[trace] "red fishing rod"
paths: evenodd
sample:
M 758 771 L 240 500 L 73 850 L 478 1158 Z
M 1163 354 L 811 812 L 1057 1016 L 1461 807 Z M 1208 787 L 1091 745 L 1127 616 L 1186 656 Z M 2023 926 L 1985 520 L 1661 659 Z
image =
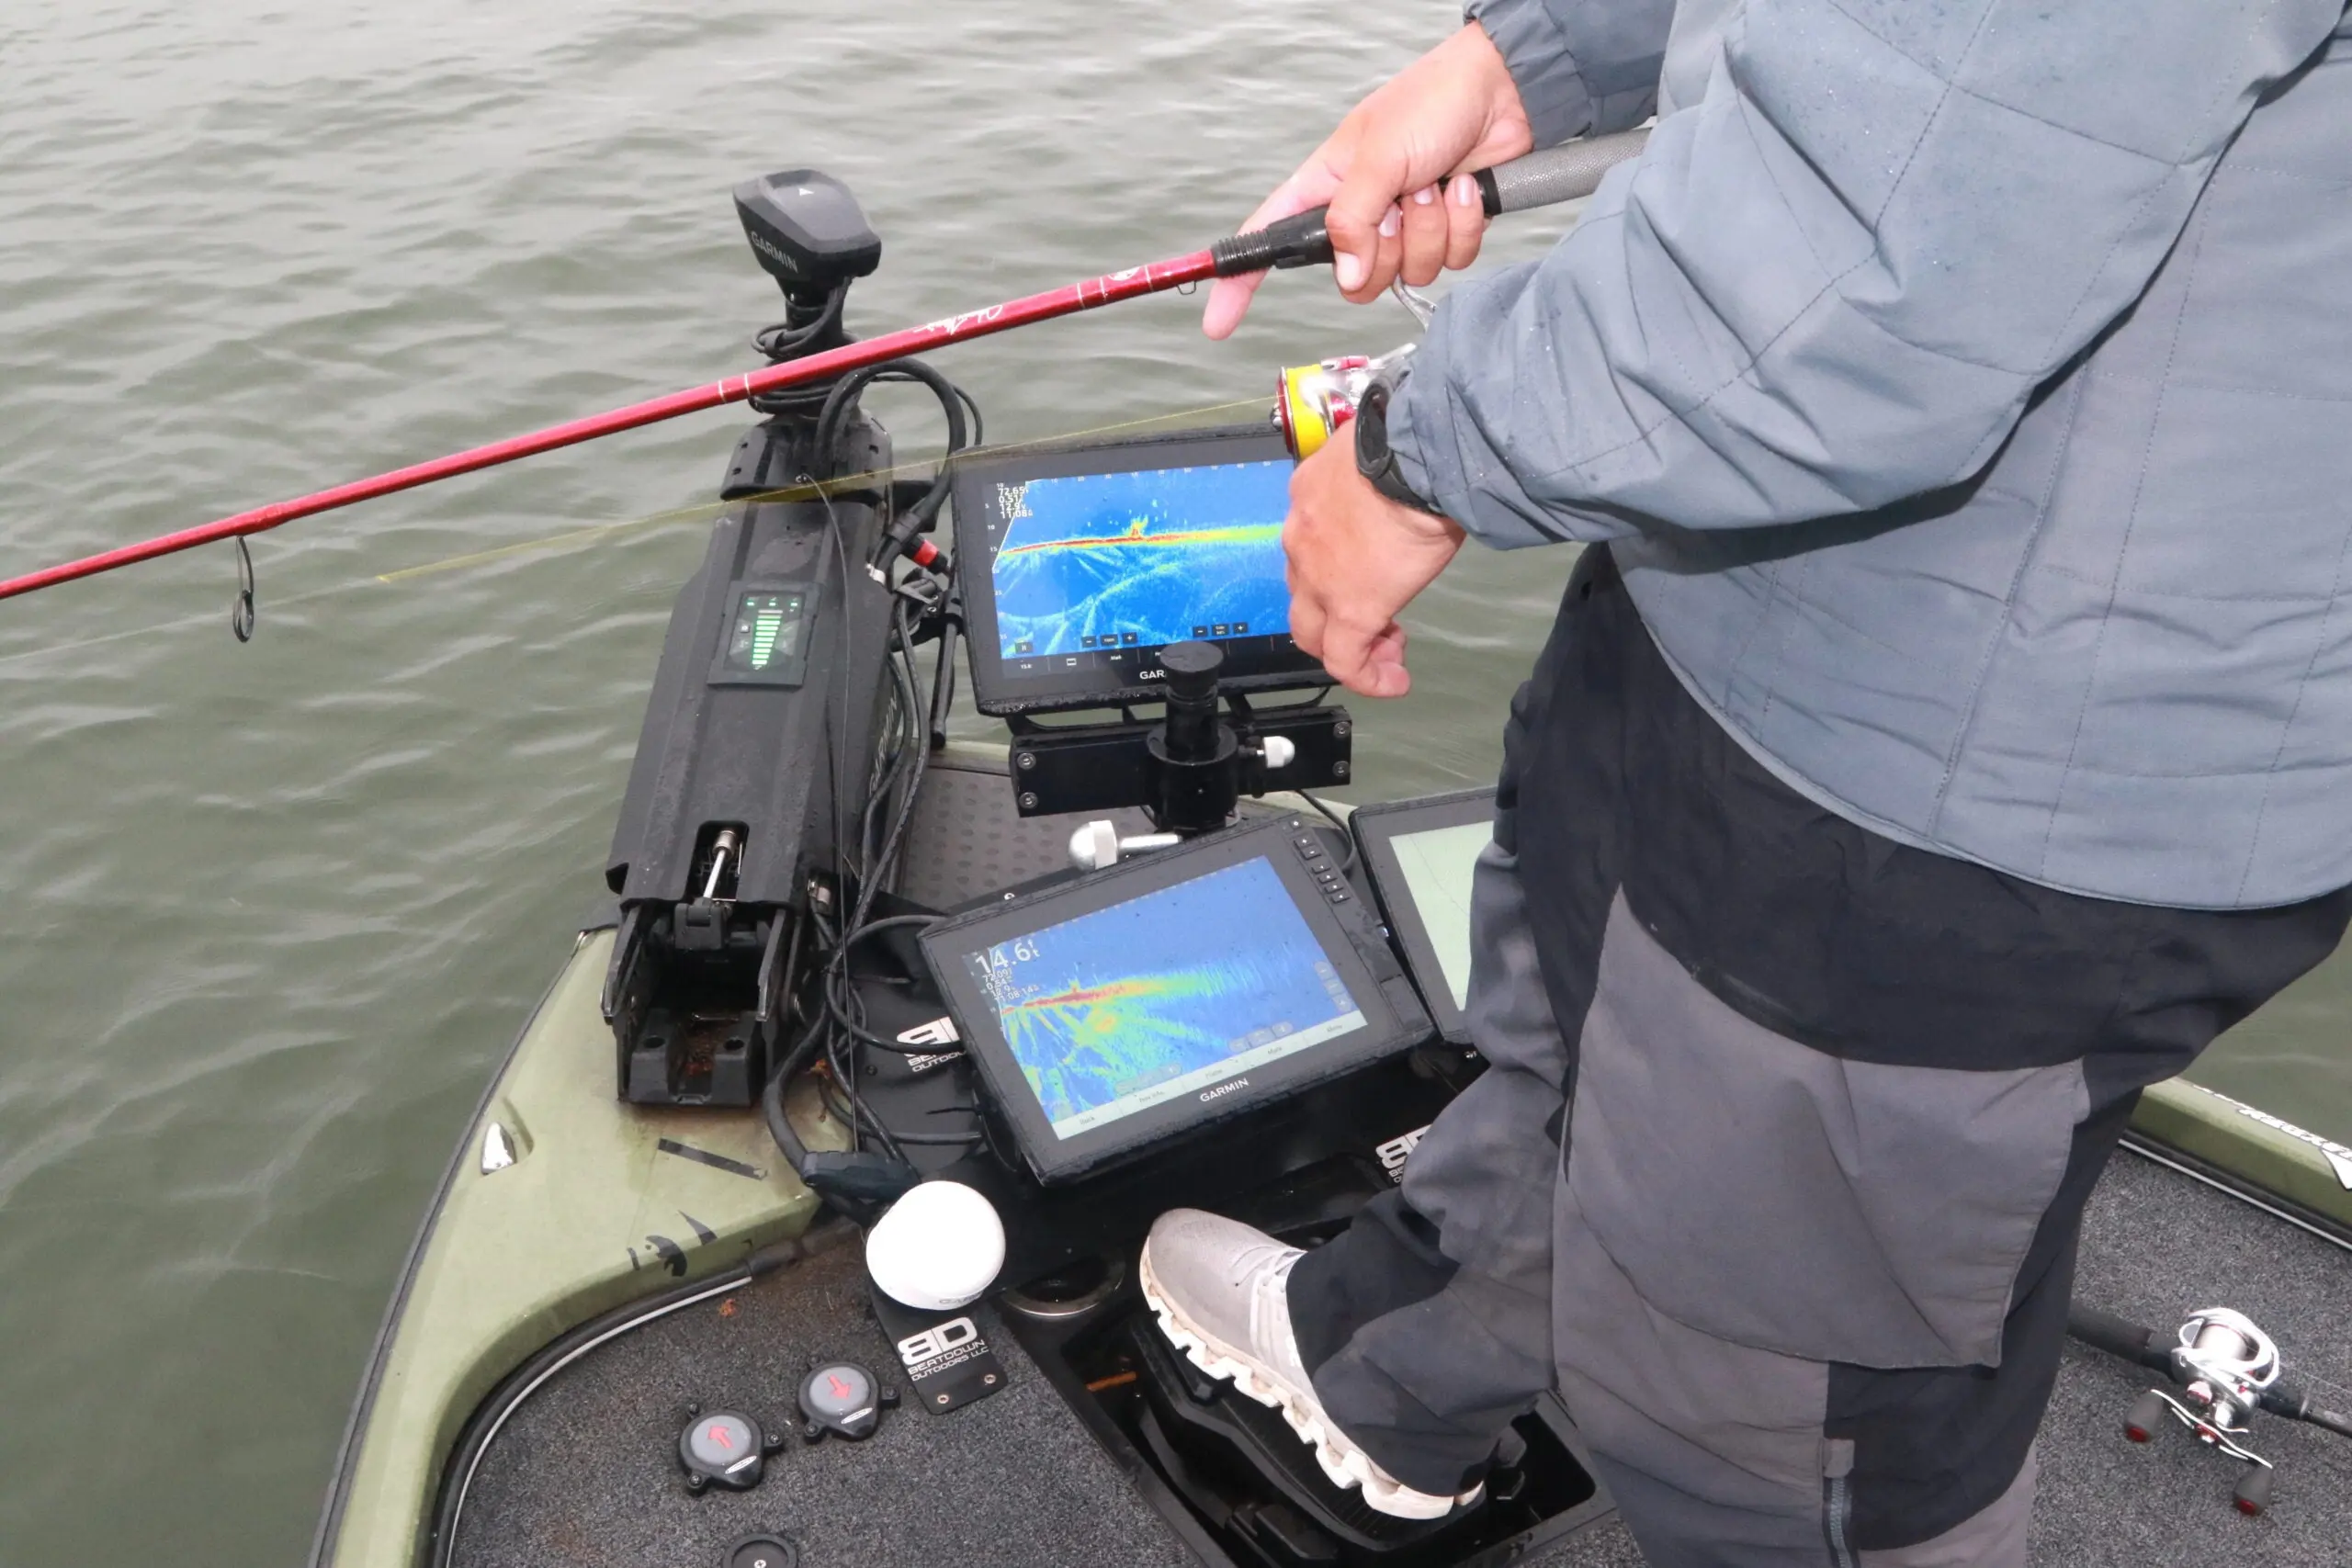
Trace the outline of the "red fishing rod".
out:
M 942 346 L 1209 279 L 1328 263 L 1333 255 L 1321 208 L 1253 231 L 1218 240 L 1212 247 L 797 357 L 786 362 L 284 501 L 0 581 L 2 600 L 207 544 L 257 534 L 301 518 L 679 416 L 809 384 Z M 1561 202 L 1590 194 L 1607 169 L 1638 152 L 1647 133 L 1639 131 L 1564 144 L 1477 174 L 1487 216 Z

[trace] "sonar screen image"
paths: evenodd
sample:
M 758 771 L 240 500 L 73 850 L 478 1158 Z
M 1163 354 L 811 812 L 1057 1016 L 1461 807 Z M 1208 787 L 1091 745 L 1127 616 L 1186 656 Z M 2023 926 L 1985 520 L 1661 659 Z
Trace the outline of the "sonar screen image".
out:
M 1493 837 L 1490 823 L 1481 822 L 1400 834 L 1393 843 L 1410 898 L 1433 948 L 1456 1010 L 1466 1009 L 1471 965 L 1470 909 L 1476 861 Z
M 1293 465 L 1284 460 L 1034 479 L 999 487 L 997 508 L 1001 530 L 991 568 L 1002 657 L 1012 658 L 1287 634 L 1289 605 L 1280 540 Z
M 1267 860 L 1261 856 L 965 956 L 967 964 L 994 1006 L 1009 1048 L 1057 1136 L 1065 1139 L 1360 1029 L 1367 1021 Z

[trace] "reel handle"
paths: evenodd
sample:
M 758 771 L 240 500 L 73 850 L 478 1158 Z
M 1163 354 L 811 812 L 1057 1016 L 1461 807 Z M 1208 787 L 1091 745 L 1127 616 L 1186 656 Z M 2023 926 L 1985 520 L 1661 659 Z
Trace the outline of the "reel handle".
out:
M 1486 215 L 1493 217 L 1589 197 L 1611 168 L 1639 154 L 1647 141 L 1648 130 L 1638 130 L 1594 138 L 1578 139 L 1475 173 Z M 1211 246 L 1216 277 L 1228 277 L 1272 269 L 1288 269 L 1331 263 L 1334 254 L 1327 226 L 1328 208 L 1319 207 L 1276 221 L 1262 229 L 1223 238 Z

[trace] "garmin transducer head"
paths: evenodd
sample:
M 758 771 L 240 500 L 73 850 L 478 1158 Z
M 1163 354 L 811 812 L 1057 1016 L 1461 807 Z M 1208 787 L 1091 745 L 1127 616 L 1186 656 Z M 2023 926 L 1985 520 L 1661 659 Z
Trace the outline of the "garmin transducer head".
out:
M 821 299 L 842 286 L 873 272 L 878 266 L 882 246 L 846 185 L 819 170 L 789 169 L 736 186 L 733 197 L 750 243 L 761 265 L 775 276 L 789 299 Z

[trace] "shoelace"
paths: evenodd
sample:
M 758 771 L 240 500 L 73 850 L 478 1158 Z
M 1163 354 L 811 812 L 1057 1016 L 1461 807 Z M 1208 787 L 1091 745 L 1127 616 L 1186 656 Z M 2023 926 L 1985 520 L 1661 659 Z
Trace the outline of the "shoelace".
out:
M 1268 1258 L 1292 1254 L 1294 1250 L 1278 1243 L 1268 1242 L 1250 1245 L 1235 1255 L 1227 1269 L 1226 1281 L 1228 1286 L 1238 1286 Z

